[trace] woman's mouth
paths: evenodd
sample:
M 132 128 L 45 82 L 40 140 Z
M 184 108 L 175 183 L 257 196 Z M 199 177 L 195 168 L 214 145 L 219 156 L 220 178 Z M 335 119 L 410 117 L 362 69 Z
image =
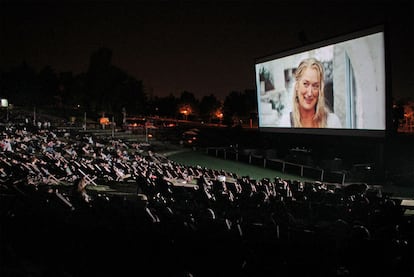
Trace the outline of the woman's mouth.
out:
M 313 102 L 313 98 L 304 98 L 305 102 L 305 103 L 310 104 Z

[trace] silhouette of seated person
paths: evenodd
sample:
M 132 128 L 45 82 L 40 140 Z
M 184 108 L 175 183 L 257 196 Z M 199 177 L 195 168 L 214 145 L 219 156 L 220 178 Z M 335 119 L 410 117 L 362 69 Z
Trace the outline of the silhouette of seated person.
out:
M 139 219 L 142 223 L 146 224 L 150 224 L 159 222 L 160 220 L 156 213 L 154 209 L 150 208 L 148 196 L 144 194 L 137 194 L 137 201 L 135 202 L 134 213 L 134 214 L 138 220 Z
M 367 184 L 363 183 L 355 183 L 347 185 L 343 189 L 343 191 L 346 196 L 349 196 L 359 194 L 365 194 L 369 188 Z
M 75 205 L 75 206 L 80 207 L 84 206 L 85 207 L 90 206 L 92 199 L 88 193 L 87 192 L 86 188 L 88 184 L 86 180 L 86 177 L 83 176 L 75 180 L 73 184 L 72 195 L 72 199 Z
M 212 191 L 215 197 L 216 201 L 216 206 L 221 209 L 229 208 L 231 207 L 233 202 L 234 202 L 234 197 L 233 193 L 229 190 L 228 189 L 226 184 L 224 181 L 214 180 L 213 183 L 212 187 Z
M 224 272 L 235 269 L 236 256 L 238 251 L 235 247 L 236 238 L 232 230 L 232 223 L 226 218 L 220 218 L 216 217 L 216 212 L 211 208 L 206 208 L 201 211 L 196 220 L 197 234 L 198 239 L 197 244 L 194 249 L 198 256 L 195 262 L 197 264 L 197 268 L 203 270 L 202 274 L 208 274 L 208 276 L 217 276 Z M 214 265 L 207 267 L 205 265 L 205 261 L 214 257 Z
M 347 250 L 347 257 L 345 257 L 346 262 L 347 261 L 351 274 L 355 274 L 357 276 L 375 276 L 369 274 L 373 272 L 375 262 L 371 260 L 374 256 L 372 251 L 371 234 L 368 228 L 361 222 L 356 221 L 352 225 L 349 236 L 349 242 Z
M 196 179 L 196 188 L 194 192 L 194 198 L 197 202 L 200 207 L 207 207 L 211 205 L 216 199 L 214 193 L 212 192 L 212 188 L 211 184 L 213 184 L 203 176 L 202 176 Z

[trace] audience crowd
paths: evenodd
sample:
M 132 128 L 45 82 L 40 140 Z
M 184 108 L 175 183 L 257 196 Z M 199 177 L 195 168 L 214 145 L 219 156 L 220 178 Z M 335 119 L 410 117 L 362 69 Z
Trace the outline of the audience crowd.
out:
M 145 143 L 129 142 L 111 137 L 98 139 L 91 133 L 40 126 L 10 125 L 1 127 L 0 150 L 0 216 L 1 276 L 268 276 L 407 276 L 413 273 L 413 242 L 414 230 L 413 217 L 407 216 L 401 201 L 367 184 L 342 185 L 329 183 L 265 178 L 258 180 L 230 172 L 180 164 L 170 160 Z

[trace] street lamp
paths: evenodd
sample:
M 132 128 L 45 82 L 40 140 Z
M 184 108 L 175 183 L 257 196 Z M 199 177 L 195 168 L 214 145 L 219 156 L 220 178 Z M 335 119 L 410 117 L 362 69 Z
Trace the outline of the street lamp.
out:
M 221 109 L 217 110 L 215 116 L 216 114 L 216 116 L 219 120 L 219 124 L 223 123 L 222 122 L 223 114 L 221 110 L 219 110 Z
M 180 113 L 184 115 L 185 120 L 188 120 L 188 115 L 191 114 L 192 111 L 190 106 L 188 105 L 184 105 L 184 106 L 180 108 Z

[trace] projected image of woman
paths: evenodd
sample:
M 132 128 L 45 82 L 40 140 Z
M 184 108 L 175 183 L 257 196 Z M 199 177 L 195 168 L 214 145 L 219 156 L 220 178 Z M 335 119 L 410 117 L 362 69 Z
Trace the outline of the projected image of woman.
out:
M 301 61 L 295 73 L 295 81 L 293 95 L 293 105 L 292 111 L 281 118 L 280 125 L 282 127 L 324 128 L 342 128 L 338 117 L 330 111 L 325 102 L 324 83 L 324 68 L 321 62 L 314 58 L 309 58 Z

